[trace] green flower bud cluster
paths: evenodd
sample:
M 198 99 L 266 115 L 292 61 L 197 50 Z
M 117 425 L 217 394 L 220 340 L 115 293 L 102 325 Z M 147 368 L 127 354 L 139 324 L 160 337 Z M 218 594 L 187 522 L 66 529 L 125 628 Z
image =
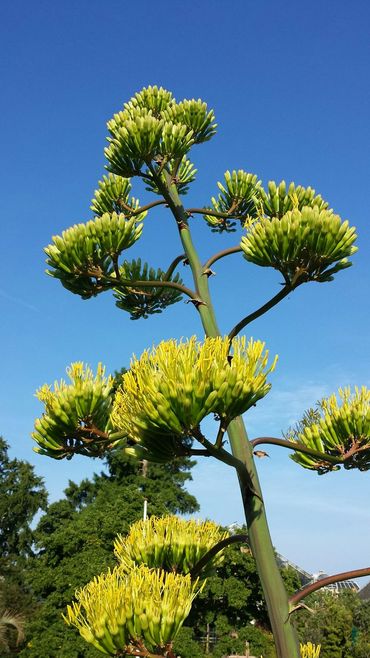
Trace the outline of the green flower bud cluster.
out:
M 75 225 L 63 232 L 61 236 L 53 236 L 53 243 L 49 245 L 44 250 L 48 257 L 46 262 L 52 268 L 46 272 L 51 276 L 59 279 L 64 287 L 85 299 L 97 294 L 108 287 L 101 279 L 114 273 L 114 263 L 123 250 L 133 245 L 140 237 L 143 225 L 137 223 L 136 218 L 126 219 L 125 215 L 113 212 L 112 214 L 106 213 L 84 224 Z
M 162 653 L 166 646 L 173 641 L 190 611 L 192 602 L 198 591 L 198 581 L 192 582 L 190 576 L 149 569 L 147 566 L 141 565 L 127 572 L 119 567 L 98 576 L 76 593 L 76 601 L 69 605 L 64 619 L 68 625 L 76 627 L 84 640 L 106 655 L 140 655 L 138 652 L 144 648 L 149 651 Z
M 114 288 L 114 295 L 117 307 L 130 313 L 130 317 L 134 320 L 142 318 L 146 318 L 150 315 L 160 313 L 168 306 L 177 302 L 182 298 L 181 292 L 173 288 L 158 287 L 138 288 L 125 286 Z M 142 264 L 140 259 L 130 261 L 124 261 L 119 270 L 121 278 L 127 281 L 171 281 L 176 283 L 183 284 L 179 274 L 166 278 L 166 273 L 159 268 L 155 270 L 149 267 L 147 263 Z
M 135 565 L 145 564 L 151 568 L 161 568 L 170 572 L 187 574 L 214 545 L 229 536 L 228 532 L 222 531 L 218 525 L 210 521 L 184 520 L 174 516 L 159 518 L 153 516 L 144 521 L 140 520 L 131 526 L 129 534 L 125 537 L 118 535 L 114 543 L 115 555 L 124 569 L 129 570 Z M 215 567 L 219 566 L 223 560 L 223 555 L 221 550 L 204 568 L 200 577 L 204 579 L 212 573 Z
M 341 464 L 347 469 L 357 468 L 362 471 L 370 469 L 370 390 L 365 387 L 355 389 L 353 394 L 349 387 L 339 390 L 340 404 L 335 394 L 319 402 L 317 409 L 306 416 L 286 438 L 298 442 L 322 454 L 322 459 L 297 452 L 291 458 L 305 468 L 316 470 L 320 474 L 333 470 L 339 470 Z M 337 465 L 325 459 L 327 455 L 338 459 Z
M 169 161 L 168 165 L 176 185 L 178 193 L 184 195 L 188 192 L 190 183 L 194 181 L 196 176 L 197 171 L 194 166 L 185 155 L 180 161 L 180 162 L 173 159 Z M 160 195 L 161 193 L 153 179 L 150 179 L 150 173 L 147 169 L 147 174 L 148 178 L 146 180 L 147 183 L 146 190 Z
M 274 181 L 268 181 L 268 189 L 267 193 L 261 185 L 254 197 L 255 212 L 251 214 L 252 218 L 256 218 L 263 216 L 271 218 L 276 217 L 280 219 L 289 211 L 296 209 L 301 210 L 307 206 L 321 210 L 327 210 L 329 204 L 323 200 L 321 196 L 316 194 L 314 189 L 310 187 L 296 186 L 292 181 L 287 188 L 284 180 L 277 185 Z
M 200 99 L 191 99 L 169 105 L 162 114 L 163 118 L 168 121 L 185 125 L 187 128 L 192 130 L 194 143 L 197 144 L 210 140 L 216 133 L 216 129 L 215 116 L 213 110 L 208 111 L 207 104 Z
M 228 337 L 207 338 L 200 344 L 194 336 L 188 340 L 178 342 L 174 340 L 164 341 L 150 351 L 145 351 L 139 359 L 133 358 L 129 371 L 123 375 L 122 384 L 116 394 L 111 419 L 113 427 L 123 431 L 130 438 L 146 450 L 146 458 L 153 461 L 167 461 L 180 454 L 188 447 L 189 439 L 206 415 L 215 414 L 224 421 L 225 426 L 234 418 L 243 413 L 268 393 L 270 386 L 267 382 L 267 376 L 275 368 L 276 360 L 268 367 L 268 353 L 263 342 L 251 340 L 247 343 L 245 337 L 235 338 L 232 342 L 231 351 Z
M 356 239 L 355 227 L 350 227 L 347 220 L 342 222 L 341 218 L 330 210 L 321 209 L 317 206 L 311 207 L 305 206 L 300 210 L 296 209 L 285 213 L 281 219 L 277 217 L 270 218 L 262 217 L 251 227 L 246 236 L 242 236 L 241 247 L 247 260 L 263 267 L 273 267 L 282 273 L 286 282 L 294 285 L 310 280 L 321 282 L 332 281 L 334 273 L 353 264 L 347 258 L 358 250 L 353 244 Z
M 109 163 L 107 168 L 113 173 L 126 177 L 141 175 L 143 165 L 181 160 L 195 143 L 199 143 L 210 139 L 215 133 L 214 113 L 207 110 L 207 105 L 200 100 L 187 100 L 177 103 L 170 93 L 161 88 L 153 87 L 147 87 L 137 94 L 125 105 L 123 111 L 116 114 L 107 124 L 110 133 L 109 146 L 104 150 Z
M 261 184 L 256 175 L 240 170 L 233 170 L 232 172 L 228 171 L 224 174 L 225 184 L 217 183 L 220 193 L 217 198 L 213 196 L 211 200 L 213 210 L 217 212 L 230 215 L 230 218 L 225 218 L 204 214 L 204 218 L 211 227 L 213 232 L 235 232 L 235 221 L 231 220 L 236 217 L 244 223 L 245 219 L 254 211 L 254 198 L 261 188 Z
M 320 655 L 321 645 L 317 645 L 313 644 L 310 642 L 304 644 L 300 643 L 300 650 L 301 658 L 319 658 Z
M 105 377 L 105 368 L 99 363 L 96 376 L 89 367 L 80 362 L 75 362 L 66 370 L 71 383 L 67 383 L 63 380 L 54 383 L 54 391 L 49 385 L 45 384 L 36 392 L 36 396 L 45 406 L 45 411 L 42 416 L 35 421 L 35 427 L 32 437 L 38 445 L 34 450 L 41 454 L 58 459 L 66 457 L 70 458 L 76 453 L 91 456 L 100 456 L 108 444 L 112 447 L 112 442 L 107 440 L 104 431 L 108 425 L 112 404 L 112 397 L 113 377 Z
M 138 108 L 152 111 L 153 115 L 160 118 L 164 110 L 175 102 L 172 93 L 162 87 L 152 86 L 151 85 L 138 92 L 131 98 L 129 102 L 124 104 L 125 111 L 129 111 L 134 108 Z
M 139 207 L 139 200 L 129 196 L 132 186 L 129 178 L 124 178 L 110 174 L 107 176 L 103 176 L 103 180 L 98 182 L 98 188 L 95 192 L 92 202 L 91 209 L 96 216 L 101 216 L 107 213 L 111 214 L 115 212 L 119 214 L 122 212 L 127 215 L 130 215 L 129 208 L 133 211 L 137 211 Z M 143 220 L 148 213 L 144 211 L 145 212 L 135 215 L 135 221 L 139 222 Z M 122 204 L 126 205 L 124 208 Z

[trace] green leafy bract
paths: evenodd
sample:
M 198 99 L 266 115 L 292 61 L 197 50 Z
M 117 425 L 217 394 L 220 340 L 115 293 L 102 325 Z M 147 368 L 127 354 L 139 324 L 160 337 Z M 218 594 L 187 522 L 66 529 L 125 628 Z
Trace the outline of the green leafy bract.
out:
M 153 287 L 132 287 L 125 285 L 114 287 L 114 295 L 117 307 L 130 313 L 131 319 L 147 318 L 149 315 L 161 313 L 167 307 L 181 300 L 182 296 L 181 291 L 175 289 L 170 287 L 166 288 L 153 285 Z M 125 260 L 120 269 L 120 275 L 123 280 L 144 281 L 162 282 L 166 280 L 174 283 L 183 284 L 179 274 L 166 279 L 166 273 L 159 268 L 155 270 L 146 263 L 142 264 L 140 259 L 129 262 Z

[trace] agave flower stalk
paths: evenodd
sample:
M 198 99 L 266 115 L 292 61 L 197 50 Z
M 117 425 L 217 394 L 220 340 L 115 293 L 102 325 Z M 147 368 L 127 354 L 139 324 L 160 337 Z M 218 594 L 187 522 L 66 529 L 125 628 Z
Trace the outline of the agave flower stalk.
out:
M 212 138 L 216 131 L 215 114 L 198 98 L 177 103 L 171 93 L 160 87 L 147 87 L 133 97 L 108 123 L 107 169 L 111 173 L 102 180 L 91 205 L 96 217 L 85 225 L 78 225 L 55 238 L 47 250 L 50 273 L 72 292 L 88 298 L 113 287 L 119 307 L 137 317 L 161 310 L 185 293 L 199 314 L 206 337 L 202 348 L 193 338 L 181 344 L 169 341 L 133 361 L 132 369 L 116 399 L 109 427 L 120 430 L 111 435 L 111 440 L 123 441 L 125 449 L 142 458 L 152 457 L 155 461 L 167 461 L 178 455 L 192 454 L 194 438 L 203 445 L 198 454 L 212 455 L 235 468 L 238 476 L 248 529 L 249 542 L 261 580 L 275 641 L 278 658 L 299 658 L 299 646 L 290 618 L 291 609 L 275 558 L 253 455 L 255 445 L 248 440 L 241 414 L 269 391 L 266 377 L 273 366 L 268 367 L 264 346 L 255 340 L 247 344 L 236 337 L 243 328 L 284 299 L 299 286 L 309 281 L 325 283 L 351 265 L 350 258 L 355 252 L 356 230 L 332 211 L 326 201 L 311 188 L 270 182 L 266 192 L 257 176 L 240 170 L 226 173 L 224 181 L 218 184 L 219 193 L 206 207 L 185 209 L 181 199 L 194 179 L 196 171 L 188 156 L 192 147 Z M 302 425 L 299 436 L 291 444 L 296 460 L 303 466 L 319 470 L 317 460 L 326 455 L 325 469 L 329 470 L 338 463 L 363 469 L 370 468 L 368 415 L 369 401 L 365 390 L 354 394 L 344 393 L 341 407 L 333 398 L 323 405 L 320 414 Z M 221 338 L 209 290 L 210 267 L 221 258 L 240 253 L 257 266 L 275 268 L 283 276 L 283 288 L 257 310 L 250 312 L 233 327 L 226 338 Z M 186 262 L 190 267 L 195 289 L 186 288 L 174 273 L 178 259 L 166 273 L 134 261 L 119 265 L 118 258 L 139 238 L 146 211 L 159 205 L 167 206 L 175 219 Z M 192 240 L 188 218 L 202 214 L 207 224 L 216 232 L 234 231 L 238 221 L 246 231 L 239 245 L 226 249 L 210 257 L 203 266 Z M 55 444 L 49 449 L 53 456 L 61 447 L 58 437 L 52 434 L 58 421 L 51 404 L 38 428 L 40 446 L 50 434 Z M 143 207 L 131 195 L 131 176 L 140 177 L 150 191 L 158 195 L 159 199 Z M 200 423 L 207 413 L 215 413 L 221 421 L 215 444 L 202 435 Z M 107 639 L 101 624 L 92 639 L 104 637 L 110 648 L 118 625 L 114 622 Z M 63 401 L 76 416 L 75 399 L 65 392 Z M 232 453 L 224 449 L 224 433 L 227 428 Z M 136 635 L 133 648 L 137 655 L 144 655 Z M 317 658 L 317 649 L 310 647 L 304 657 Z M 171 377 L 172 369 L 181 383 L 181 389 Z M 127 433 L 133 445 L 128 446 L 123 438 Z M 359 411 L 353 424 L 349 414 Z M 281 445 L 289 443 L 289 438 L 280 440 Z M 166 371 L 166 358 L 172 365 Z M 60 404 L 62 421 L 65 410 Z
M 278 658 L 300 658 L 295 630 L 290 622 L 288 597 L 279 571 L 267 522 L 261 489 L 253 456 L 253 451 L 250 445 L 242 418 L 238 417 L 229 424 L 228 433 L 233 455 L 244 465 L 243 471 L 239 471 L 238 475 L 252 552 L 254 556 L 264 592 L 274 637 Z M 208 282 L 208 277 L 204 275 L 202 265 L 192 240 L 187 213 L 182 204 L 175 185 L 168 174 L 164 183 L 151 172 L 177 223 L 180 238 L 191 268 L 197 292 L 204 303 L 197 308 L 206 334 L 212 338 L 220 335 L 211 299 Z

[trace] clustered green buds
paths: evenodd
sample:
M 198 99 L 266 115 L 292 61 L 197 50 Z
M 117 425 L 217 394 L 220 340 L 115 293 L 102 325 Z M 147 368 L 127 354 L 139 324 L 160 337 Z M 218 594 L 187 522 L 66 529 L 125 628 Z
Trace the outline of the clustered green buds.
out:
M 321 645 L 317 645 L 313 644 L 310 642 L 303 644 L 302 642 L 300 645 L 300 650 L 301 658 L 319 658 L 320 655 Z
M 45 413 L 35 421 L 35 427 L 32 437 L 38 445 L 34 450 L 41 454 L 58 459 L 65 458 L 71 458 L 76 453 L 91 456 L 99 456 L 107 448 L 115 444 L 108 440 L 104 432 L 108 425 L 111 411 L 113 378 L 105 376 L 105 368 L 99 363 L 95 376 L 92 370 L 81 362 L 75 362 L 66 370 L 70 380 L 69 384 L 63 380 L 54 383 L 54 391 L 47 383 L 36 392 L 36 396 L 45 406 Z
M 145 351 L 139 359 L 133 358 L 129 371 L 123 375 L 122 384 L 116 394 L 111 418 L 113 427 L 124 432 L 131 439 L 141 445 L 140 457 L 159 462 L 171 460 L 174 456 L 186 454 L 190 438 L 206 415 L 215 414 L 227 425 L 235 417 L 243 413 L 269 392 L 270 384 L 266 382 L 268 374 L 275 368 L 276 360 L 268 367 L 268 353 L 263 342 L 250 339 L 248 343 L 244 337 L 235 338 L 230 346 L 229 337 L 206 338 L 202 344 L 193 337 L 188 340 L 178 342 L 174 340 L 164 341 L 150 351 Z
M 301 211 L 297 208 L 287 212 L 281 217 L 262 217 L 253 224 L 241 241 L 241 247 L 247 260 L 263 267 L 273 267 L 282 273 L 286 282 L 290 285 L 295 286 L 306 281 L 316 281 L 320 282 L 331 281 L 335 273 L 351 265 L 347 258 L 357 251 L 357 247 L 353 246 L 356 237 L 355 228 L 349 226 L 348 221 L 342 222 L 340 217 L 329 210 L 321 209 L 317 206 L 304 206 Z
M 180 160 L 171 159 L 168 164 L 168 167 L 171 172 L 172 178 L 176 185 L 178 193 L 183 195 L 188 192 L 190 183 L 194 182 L 197 171 L 194 166 L 186 156 L 185 156 Z M 150 177 L 150 173 L 147 169 L 147 177 L 145 179 L 147 190 L 156 194 L 160 195 L 161 193 L 154 179 Z
M 147 318 L 151 314 L 161 313 L 167 307 L 181 300 L 182 296 L 181 291 L 168 287 L 153 286 L 146 288 L 126 285 L 131 281 L 152 282 L 162 282 L 167 281 L 182 284 L 182 281 L 178 273 L 169 277 L 163 270 L 159 268 L 155 270 L 146 263 L 142 264 L 140 259 L 130 261 L 124 261 L 119 270 L 120 278 L 125 281 L 125 285 L 114 287 L 114 294 L 117 307 L 130 313 L 131 319 Z
M 103 176 L 103 180 L 98 182 L 98 188 L 95 192 L 92 201 L 91 209 L 95 216 L 101 216 L 107 213 L 111 214 L 115 211 L 118 215 L 123 212 L 126 215 L 130 216 L 130 211 L 135 212 L 139 209 L 139 200 L 129 196 L 131 189 L 131 184 L 130 179 L 110 174 L 107 176 Z M 142 221 L 148 213 L 144 212 L 135 214 L 136 223 Z
M 213 209 L 216 213 L 226 214 L 229 217 L 219 217 L 207 214 L 205 209 L 204 217 L 214 232 L 231 232 L 235 231 L 235 221 L 231 221 L 237 217 L 243 224 L 249 215 L 254 212 L 256 195 L 261 188 L 261 184 L 256 175 L 240 170 L 226 171 L 224 176 L 225 183 L 218 182 L 217 184 L 220 191 L 218 197 L 212 197 L 211 201 Z
M 140 520 L 131 526 L 129 534 L 125 537 L 118 535 L 114 543 L 115 555 L 124 569 L 129 570 L 135 565 L 145 564 L 151 568 L 161 568 L 170 572 L 187 574 L 214 545 L 229 536 L 228 532 L 224 531 L 216 524 L 210 521 L 186 520 L 173 516 L 169 516 L 161 518 L 152 517 L 144 521 Z M 200 576 L 203 580 L 223 561 L 223 555 L 221 551 L 206 565 Z
M 83 639 L 105 654 L 115 657 L 120 651 L 124 655 L 137 655 L 144 648 L 150 651 L 163 651 L 175 638 L 190 610 L 192 602 L 198 591 L 198 581 L 192 582 L 190 576 L 149 569 L 147 566 L 141 565 L 127 572 L 119 566 L 97 577 L 76 593 L 77 601 L 68 606 L 64 618 L 67 624 L 76 627 Z
M 292 181 L 289 185 L 287 190 L 285 181 L 283 180 L 278 185 L 273 181 L 268 182 L 267 193 L 262 186 L 258 188 L 257 193 L 254 198 L 256 216 L 264 216 L 271 219 L 275 217 L 280 219 L 289 211 L 296 209 L 301 210 L 306 206 L 320 210 L 327 210 L 329 205 L 320 195 L 317 195 L 314 189 L 310 187 L 296 186 Z
M 46 272 L 51 276 L 59 279 L 64 287 L 83 298 L 88 298 L 112 286 L 104 281 L 105 278 L 115 274 L 115 265 L 120 254 L 135 243 L 140 237 L 143 225 L 137 223 L 136 218 L 127 219 L 125 215 L 113 212 L 112 214 L 106 213 L 84 224 L 75 225 L 63 232 L 61 236 L 54 236 L 52 244 L 45 248 L 45 252 L 48 256 L 47 263 L 51 269 Z
M 195 144 L 202 143 L 211 139 L 216 133 L 216 129 L 215 116 L 213 110 L 208 111 L 207 104 L 200 99 L 192 99 L 190 100 L 184 100 L 178 103 L 173 103 L 168 106 L 163 113 L 163 118 L 167 121 L 181 124 L 192 130 L 192 137 Z
M 179 162 L 186 156 L 192 145 L 209 140 L 216 132 L 213 111 L 208 111 L 206 104 L 199 99 L 186 100 L 177 103 L 170 93 L 159 87 L 147 87 L 137 94 L 125 105 L 123 110 L 115 115 L 107 124 L 110 135 L 108 139 L 110 145 L 104 150 L 109 163 L 108 170 L 123 177 L 130 177 L 144 174 L 143 167 L 160 167 L 173 161 L 174 167 L 169 169 L 174 181 Z
M 296 451 L 291 458 L 305 468 L 315 470 L 320 474 L 339 469 L 341 464 L 347 469 L 358 468 L 361 472 L 370 469 L 370 390 L 363 386 L 352 393 L 350 388 L 339 389 L 340 405 L 335 394 L 319 402 L 316 411 L 307 415 L 287 437 L 323 454 L 322 458 L 310 456 Z M 324 458 L 327 456 L 337 458 L 337 463 Z

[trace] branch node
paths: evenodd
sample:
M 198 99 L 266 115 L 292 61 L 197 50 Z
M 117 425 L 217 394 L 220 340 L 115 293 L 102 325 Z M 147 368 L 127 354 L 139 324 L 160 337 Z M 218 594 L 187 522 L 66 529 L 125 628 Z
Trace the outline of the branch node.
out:
M 270 457 L 268 453 L 264 451 L 260 450 L 257 450 L 253 452 L 254 455 L 259 458 Z
M 203 305 L 206 306 L 208 305 L 203 301 L 202 300 L 197 298 L 198 299 L 190 299 L 186 300 L 185 304 L 192 303 L 198 310 L 198 308 Z

